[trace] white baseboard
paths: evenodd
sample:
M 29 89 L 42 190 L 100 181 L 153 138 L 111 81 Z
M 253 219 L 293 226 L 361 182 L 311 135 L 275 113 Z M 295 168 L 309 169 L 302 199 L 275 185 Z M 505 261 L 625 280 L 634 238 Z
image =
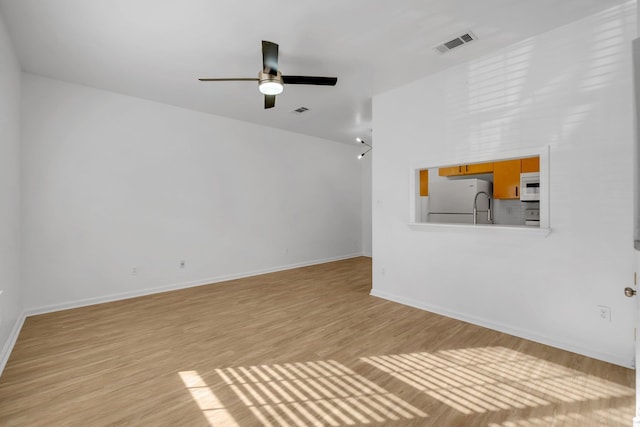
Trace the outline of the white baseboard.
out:
M 15 322 L 11 332 L 0 353 L 0 377 L 7 363 L 11 353 L 16 343 L 21 330 L 23 325 L 26 318 L 26 313 L 23 311 Z
M 627 368 L 634 368 L 634 362 L 612 354 L 596 351 L 577 344 L 564 341 L 551 337 L 538 334 L 534 332 L 491 321 L 451 310 L 383 292 L 372 290 L 370 295 L 437 314 L 491 329 L 521 338 L 560 349 L 618 365 Z
M 165 292 L 189 288 L 259 275 L 309 266 L 348 259 L 363 256 L 362 252 L 340 256 L 286 265 L 236 274 L 200 279 L 193 281 L 179 283 L 158 287 L 141 289 L 133 291 L 77 300 L 63 303 L 25 309 L 26 316 L 36 315 L 110 302 Z

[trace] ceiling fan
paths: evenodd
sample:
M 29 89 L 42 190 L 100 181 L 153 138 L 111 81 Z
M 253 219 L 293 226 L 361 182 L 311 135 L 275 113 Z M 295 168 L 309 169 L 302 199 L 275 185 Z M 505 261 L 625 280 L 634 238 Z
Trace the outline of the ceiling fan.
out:
M 335 86 L 337 82 L 337 77 L 331 77 L 297 76 L 289 75 L 282 75 L 278 68 L 278 44 L 267 41 L 262 41 L 263 68 L 259 73 L 257 78 L 199 78 L 200 81 L 259 81 L 259 91 L 264 94 L 264 108 L 269 109 L 275 107 L 275 96 L 283 92 L 283 84 L 314 85 L 318 85 Z

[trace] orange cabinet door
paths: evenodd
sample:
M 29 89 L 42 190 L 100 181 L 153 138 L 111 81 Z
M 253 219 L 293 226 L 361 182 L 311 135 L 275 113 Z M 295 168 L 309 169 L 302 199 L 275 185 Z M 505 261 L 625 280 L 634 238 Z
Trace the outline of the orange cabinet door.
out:
M 462 174 L 463 166 L 459 165 L 457 166 L 443 167 L 439 168 L 439 176 L 457 176 Z
M 482 163 L 465 165 L 465 170 L 464 174 L 477 174 L 492 173 L 493 171 L 493 162 L 489 162 L 491 163 Z
M 439 168 L 439 176 L 458 176 L 480 174 L 489 173 L 493 172 L 493 162 L 488 163 L 466 164 L 455 166 Z
M 521 166 L 521 159 L 511 160 L 494 162 L 493 171 L 494 176 L 493 191 L 493 197 L 496 199 L 519 199 L 520 193 L 519 194 Z
M 429 171 L 427 169 L 423 170 L 420 170 L 420 196 L 427 196 L 429 195 L 428 190 L 428 175 Z
M 539 157 L 532 157 L 530 158 L 525 158 L 521 159 L 521 172 L 525 173 L 534 172 L 539 172 L 540 168 Z

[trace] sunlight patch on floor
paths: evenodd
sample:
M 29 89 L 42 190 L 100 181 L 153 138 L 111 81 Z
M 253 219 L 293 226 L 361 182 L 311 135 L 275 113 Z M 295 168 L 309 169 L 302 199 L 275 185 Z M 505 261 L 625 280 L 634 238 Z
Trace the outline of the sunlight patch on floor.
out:
M 211 426 L 240 427 L 231 415 L 220 402 L 210 388 L 196 371 L 180 371 L 179 375 L 195 402 L 197 403 L 203 414 Z
M 488 347 L 440 351 L 435 353 L 417 353 L 368 357 L 360 359 L 370 364 L 464 414 L 545 406 L 560 402 L 574 402 L 632 396 L 636 393 L 634 389 L 503 347 Z
M 339 363 L 335 361 L 322 361 L 217 369 L 217 373 L 236 394 L 264 426 L 291 426 L 300 427 L 314 425 L 326 425 L 335 426 L 380 423 L 391 420 L 413 419 L 420 417 L 427 417 L 427 414 Z

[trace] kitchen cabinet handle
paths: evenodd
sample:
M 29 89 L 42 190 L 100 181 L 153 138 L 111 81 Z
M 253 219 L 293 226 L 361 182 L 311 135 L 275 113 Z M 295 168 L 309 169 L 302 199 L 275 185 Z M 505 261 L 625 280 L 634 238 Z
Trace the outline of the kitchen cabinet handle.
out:
M 515 189 L 515 194 L 517 198 L 518 196 L 518 186 L 516 186 Z

